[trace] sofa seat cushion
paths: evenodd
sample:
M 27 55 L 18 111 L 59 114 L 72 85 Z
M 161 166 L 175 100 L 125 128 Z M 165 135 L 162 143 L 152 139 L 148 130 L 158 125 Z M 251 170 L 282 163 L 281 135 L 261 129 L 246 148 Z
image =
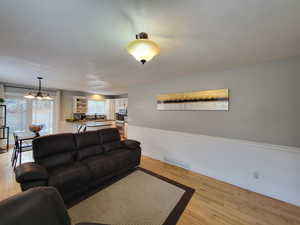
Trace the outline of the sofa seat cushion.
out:
M 91 174 L 88 168 L 83 164 L 79 162 L 74 163 L 70 164 L 64 166 L 58 167 L 49 171 L 49 176 L 48 185 L 56 187 L 59 191 L 63 193 L 69 190 L 73 190 L 81 187 L 86 185 L 90 180 L 91 178 Z
M 93 177 L 97 179 L 110 174 L 127 166 L 134 163 L 135 162 L 135 158 L 133 154 L 130 150 L 124 149 L 117 149 L 119 150 L 110 151 L 110 152 L 103 155 L 88 158 L 82 161 L 81 162 L 88 166 L 88 167 L 92 173 Z
M 106 154 L 107 157 L 111 157 L 117 164 L 116 167 L 119 169 L 123 168 L 130 164 L 131 164 L 136 161 L 135 153 L 132 151 L 128 149 L 123 148 L 119 148 L 121 149 L 114 150 L 107 153 Z
M 116 170 L 116 163 L 113 158 L 109 157 L 108 157 L 105 155 L 97 155 L 99 156 L 90 157 L 81 161 L 84 164 L 89 168 L 94 179 L 97 179 L 107 175 L 111 173 Z

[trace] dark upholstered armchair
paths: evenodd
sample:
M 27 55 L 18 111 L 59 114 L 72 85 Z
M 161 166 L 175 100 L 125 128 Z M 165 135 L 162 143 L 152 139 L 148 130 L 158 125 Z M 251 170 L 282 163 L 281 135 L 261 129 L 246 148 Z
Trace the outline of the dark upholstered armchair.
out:
M 5 200 L 0 202 L 0 224 L 3 225 L 71 225 L 70 218 L 66 209 L 63 201 L 61 197 L 56 189 L 52 187 L 36 187 L 24 192 L 20 193 Z M 100 225 L 102 224 L 90 223 L 80 223 L 79 225 Z

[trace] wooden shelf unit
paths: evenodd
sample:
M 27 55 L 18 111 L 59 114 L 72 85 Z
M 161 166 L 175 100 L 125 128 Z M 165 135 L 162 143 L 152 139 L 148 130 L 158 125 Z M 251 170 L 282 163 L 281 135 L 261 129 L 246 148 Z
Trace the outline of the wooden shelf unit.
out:
M 88 103 L 88 101 L 86 97 L 80 96 L 74 96 L 73 99 L 73 113 L 87 113 Z

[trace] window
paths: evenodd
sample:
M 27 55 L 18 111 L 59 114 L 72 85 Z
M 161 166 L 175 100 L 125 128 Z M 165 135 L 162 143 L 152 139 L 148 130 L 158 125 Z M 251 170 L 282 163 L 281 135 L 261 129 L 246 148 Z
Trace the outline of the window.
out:
M 45 100 L 33 100 L 32 103 L 32 124 L 37 124 L 42 125 L 44 126 L 42 131 L 46 133 L 52 133 L 53 131 L 53 110 L 54 112 L 53 105 L 53 101 Z
M 5 103 L 7 106 L 7 124 L 10 128 L 11 137 L 11 141 L 13 132 L 29 132 L 29 126 L 32 124 L 38 124 L 45 125 L 41 132 L 49 134 L 54 132 L 54 128 L 55 110 L 54 111 L 55 102 L 48 100 L 38 100 L 32 99 L 34 100 L 24 99 L 23 94 L 17 93 L 6 93 Z
M 91 115 L 94 114 L 99 114 L 104 115 L 105 113 L 105 101 L 89 100 L 88 101 L 88 110 L 87 114 Z
M 27 131 L 28 120 L 27 113 L 28 112 L 26 100 L 21 98 L 9 98 L 8 100 L 7 98 L 5 103 L 7 106 L 7 126 L 9 126 L 11 132 L 20 131 Z

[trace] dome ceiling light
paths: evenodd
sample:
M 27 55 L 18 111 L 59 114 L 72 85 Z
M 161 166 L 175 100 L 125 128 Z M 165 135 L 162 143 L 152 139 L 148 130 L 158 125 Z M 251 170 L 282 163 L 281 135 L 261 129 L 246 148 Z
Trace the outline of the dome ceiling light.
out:
M 38 90 L 37 92 L 32 92 L 32 91 L 25 95 L 24 98 L 30 99 L 45 100 L 52 100 L 52 98 L 48 93 L 42 92 L 41 87 L 41 80 L 44 78 L 40 77 L 37 77 L 38 81 L 39 81 L 39 85 Z
M 136 40 L 133 41 L 128 44 L 127 49 L 129 53 L 130 54 L 138 61 L 144 64 L 149 61 L 155 56 L 159 54 L 160 50 L 160 47 L 155 42 L 148 39 L 148 34 L 144 32 L 142 32 L 136 35 Z

